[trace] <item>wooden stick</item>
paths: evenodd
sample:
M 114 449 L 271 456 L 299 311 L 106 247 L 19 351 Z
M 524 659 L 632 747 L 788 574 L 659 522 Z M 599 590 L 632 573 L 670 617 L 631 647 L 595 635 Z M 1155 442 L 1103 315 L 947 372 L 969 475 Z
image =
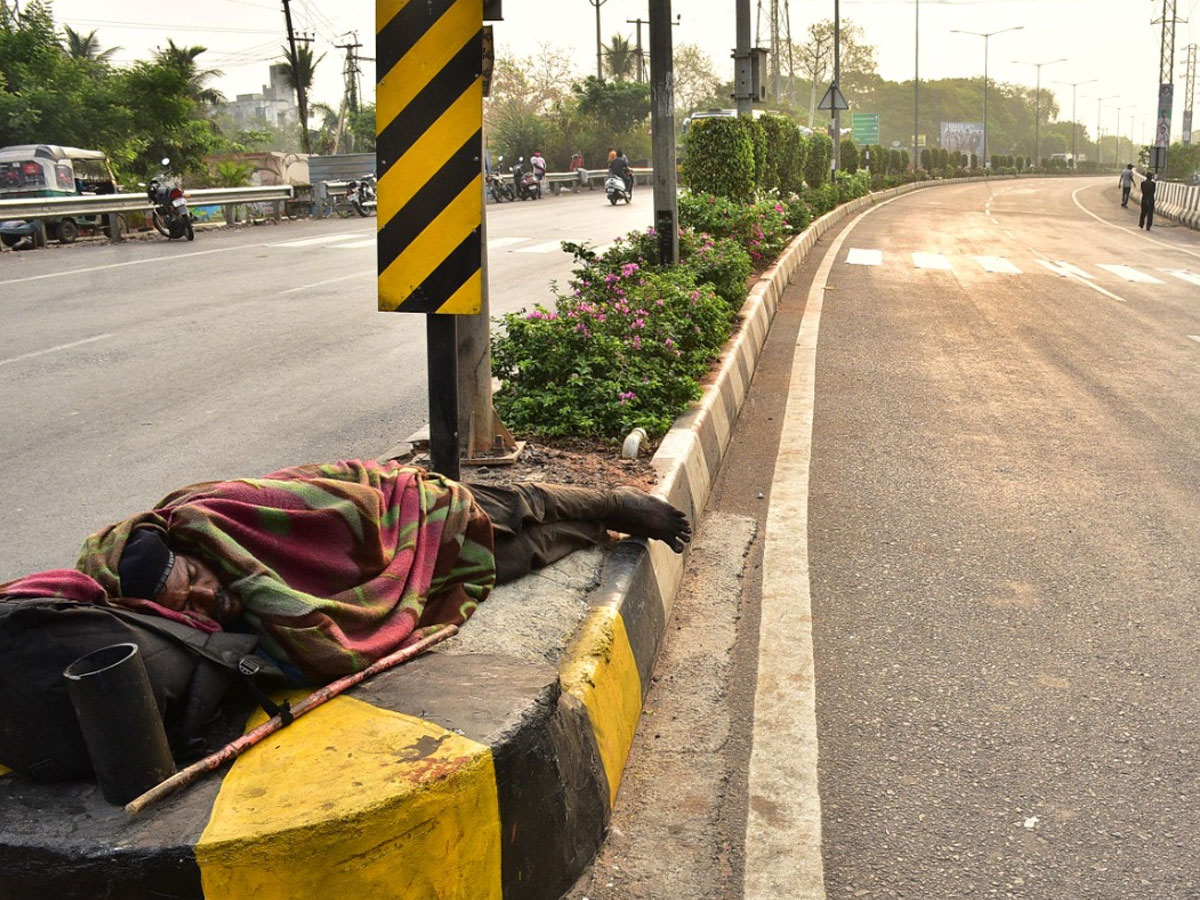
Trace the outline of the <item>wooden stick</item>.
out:
M 277 715 L 213 753 L 181 770 L 131 801 L 124 808 L 129 817 L 136 815 L 146 807 L 192 783 L 205 774 L 218 768 L 226 762 L 233 759 L 268 736 L 284 727 L 281 717 Z M 333 681 L 299 701 L 291 710 L 293 720 L 321 705 L 351 687 L 381 672 L 406 662 L 458 632 L 458 625 L 447 625 L 441 630 L 408 647 L 396 651 L 378 660 L 361 671 Z

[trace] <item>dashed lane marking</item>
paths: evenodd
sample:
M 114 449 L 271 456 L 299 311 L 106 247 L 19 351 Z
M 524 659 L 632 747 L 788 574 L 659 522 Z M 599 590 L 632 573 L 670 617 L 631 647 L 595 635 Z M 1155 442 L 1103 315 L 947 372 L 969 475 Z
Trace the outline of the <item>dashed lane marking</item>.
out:
M 526 242 L 530 239 L 526 237 L 497 237 L 495 238 L 489 238 L 487 242 L 487 250 L 499 249 Z
M 334 249 L 353 249 L 369 247 L 374 247 L 377 243 L 376 239 L 373 237 L 366 240 L 339 243 L 332 245 Z
M 112 332 L 103 334 L 75 341 L 1 360 L 0 366 L 80 346 L 113 337 Z
M 544 242 L 526 247 L 521 247 L 511 251 L 515 253 L 537 253 L 541 254 L 559 251 L 561 251 L 561 245 L 564 240 L 576 243 L 581 243 L 566 237 L 558 240 Z
M 276 247 L 299 248 L 322 244 L 333 243 L 358 239 L 363 236 L 363 232 L 353 232 L 349 233 L 341 233 L 288 241 L 271 243 L 267 246 Z M 371 243 L 375 243 L 375 238 L 371 237 Z
M 1185 270 L 1167 269 L 1161 269 L 1166 273 L 1186 282 L 1200 286 L 1200 274 L 1192 273 Z
M 1153 284 L 1163 284 L 1163 282 L 1155 277 L 1142 272 L 1132 267 L 1124 265 L 1101 264 L 1097 264 L 1097 267 L 1109 272 L 1129 282 Z
M 988 256 L 976 256 L 975 259 L 984 270 L 990 273 L 1017 274 L 1023 274 L 1021 269 L 1008 260 L 1002 257 Z
M 846 260 L 847 264 L 855 265 L 878 266 L 882 265 L 882 250 L 870 249 L 851 248 L 848 252 Z
M 1188 337 L 1194 341 L 1200 344 L 1200 335 L 1190 334 L 1189 333 Z
M 303 291 L 322 286 L 360 277 L 374 277 L 374 273 L 368 270 L 355 272 L 321 281 L 302 285 L 279 292 L 276 296 L 283 296 Z
M 914 266 L 923 269 L 950 270 L 951 266 L 943 253 L 913 252 L 911 256 Z

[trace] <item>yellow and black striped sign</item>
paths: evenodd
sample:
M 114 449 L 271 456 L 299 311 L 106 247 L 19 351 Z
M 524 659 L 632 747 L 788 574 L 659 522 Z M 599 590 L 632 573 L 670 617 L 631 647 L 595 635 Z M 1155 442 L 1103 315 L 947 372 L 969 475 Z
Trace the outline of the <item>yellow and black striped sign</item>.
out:
M 482 125 L 482 62 L 483 0 L 377 0 L 377 49 L 378 301 L 380 311 L 478 315 L 481 309 Z

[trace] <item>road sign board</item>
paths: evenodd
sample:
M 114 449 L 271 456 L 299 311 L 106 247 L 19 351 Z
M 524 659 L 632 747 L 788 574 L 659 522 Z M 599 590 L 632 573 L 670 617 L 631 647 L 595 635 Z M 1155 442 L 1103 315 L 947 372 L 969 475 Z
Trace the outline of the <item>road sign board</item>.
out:
M 377 176 L 378 309 L 386 311 L 452 314 L 478 314 L 482 304 L 482 171 L 482 114 L 483 8 L 480 0 L 376 0 L 377 38 Z
M 826 91 L 818 105 L 818 109 L 830 111 L 837 109 L 846 111 L 849 107 L 847 102 L 837 86 L 836 83 L 832 83 Z
M 853 141 L 857 144 L 877 144 L 879 140 L 879 113 L 862 113 L 854 112 L 852 116 L 852 131 Z

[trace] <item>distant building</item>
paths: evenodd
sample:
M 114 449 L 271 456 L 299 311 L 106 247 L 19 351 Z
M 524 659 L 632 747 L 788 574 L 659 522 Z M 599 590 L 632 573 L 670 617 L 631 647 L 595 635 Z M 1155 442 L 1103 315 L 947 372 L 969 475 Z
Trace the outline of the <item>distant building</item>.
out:
M 298 110 L 293 89 L 286 83 L 286 65 L 279 63 L 270 66 L 270 84 L 264 85 L 261 94 L 238 94 L 235 100 L 218 105 L 217 112 L 228 116 L 240 131 L 264 126 L 287 127 L 298 123 Z

